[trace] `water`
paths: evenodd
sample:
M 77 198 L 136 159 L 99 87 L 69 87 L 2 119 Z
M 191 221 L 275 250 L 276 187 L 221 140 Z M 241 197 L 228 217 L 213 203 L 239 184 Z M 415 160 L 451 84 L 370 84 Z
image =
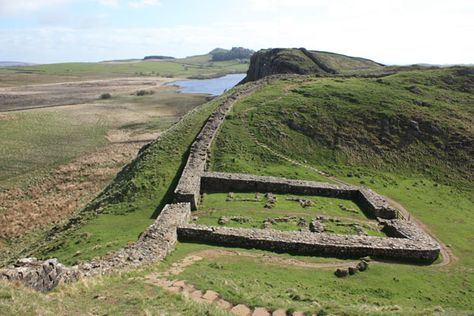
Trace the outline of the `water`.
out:
M 175 81 L 168 84 L 168 85 L 172 85 L 179 86 L 178 92 L 189 93 L 198 93 L 209 94 L 213 96 L 217 96 L 223 94 L 227 90 L 233 87 L 243 79 L 245 78 L 246 74 L 231 74 L 222 77 L 210 79 L 196 80 L 189 80 Z

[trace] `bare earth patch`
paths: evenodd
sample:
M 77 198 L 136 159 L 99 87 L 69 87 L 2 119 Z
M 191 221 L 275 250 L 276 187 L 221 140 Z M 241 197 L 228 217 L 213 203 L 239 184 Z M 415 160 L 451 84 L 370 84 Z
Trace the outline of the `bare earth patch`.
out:
M 146 78 L 126 78 L 99 80 L 79 81 L 56 83 L 21 85 L 10 87 L 0 87 L 0 111 L 11 111 L 68 105 L 85 103 L 97 100 L 102 93 L 107 93 L 124 95 L 129 94 L 141 89 L 148 90 L 152 90 L 161 86 L 165 83 L 177 79 L 172 79 L 157 77 L 148 77 Z
M 13 115 L 7 114 L 4 114 L 0 113 L 0 121 L 7 121 L 14 120 L 17 118 Z

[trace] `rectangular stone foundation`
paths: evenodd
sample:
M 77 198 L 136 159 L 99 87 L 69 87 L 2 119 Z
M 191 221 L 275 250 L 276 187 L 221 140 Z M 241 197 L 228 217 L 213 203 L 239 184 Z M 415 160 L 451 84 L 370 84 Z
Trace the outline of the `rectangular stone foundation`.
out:
M 387 202 L 380 196 L 370 189 L 353 186 L 342 185 L 300 180 L 295 180 L 266 176 L 259 176 L 243 174 L 212 172 L 204 172 L 201 178 L 201 193 L 254 192 L 267 192 L 283 194 L 292 194 L 309 195 L 330 197 L 353 200 L 359 204 L 368 216 L 386 219 L 393 219 L 397 217 L 397 211 L 389 206 Z

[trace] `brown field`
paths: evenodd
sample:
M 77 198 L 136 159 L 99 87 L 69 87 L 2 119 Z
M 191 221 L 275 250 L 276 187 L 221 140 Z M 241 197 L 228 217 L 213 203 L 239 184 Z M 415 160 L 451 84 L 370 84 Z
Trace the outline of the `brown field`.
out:
M 4 240 L 24 234 L 34 229 L 40 229 L 59 222 L 81 209 L 109 183 L 120 169 L 134 158 L 141 147 L 154 139 L 165 129 L 194 107 L 206 101 L 206 95 L 179 94 L 174 87 L 162 86 L 171 79 L 154 78 L 124 78 L 105 80 L 19 85 L 0 89 L 0 155 L 1 164 L 0 169 L 0 249 Z M 138 90 L 154 91 L 143 97 L 136 96 Z M 99 100 L 101 93 L 111 93 L 112 99 Z

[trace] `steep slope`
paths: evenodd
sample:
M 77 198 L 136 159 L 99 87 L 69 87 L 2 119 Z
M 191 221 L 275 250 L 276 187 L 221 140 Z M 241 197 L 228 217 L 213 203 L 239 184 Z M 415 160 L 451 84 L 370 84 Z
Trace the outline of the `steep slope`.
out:
M 231 120 L 248 128 L 263 142 L 269 145 L 278 143 L 278 149 L 293 157 L 320 165 L 360 165 L 381 170 L 397 170 L 408 173 L 414 172 L 428 176 L 437 181 L 454 184 L 474 181 L 473 175 L 474 137 L 474 97 L 472 93 L 474 85 L 474 73 L 469 67 L 432 70 L 408 71 L 381 78 L 314 78 L 300 77 L 279 81 L 247 101 L 245 107 L 248 111 L 234 114 L 242 121 Z M 222 157 L 226 152 L 226 148 L 222 148 L 216 154 Z
M 266 76 L 274 74 L 286 74 L 290 73 L 299 74 L 327 74 L 350 73 L 365 71 L 374 71 L 381 70 L 384 66 L 371 60 L 355 57 L 351 57 L 334 53 L 315 51 L 310 51 L 304 48 L 294 49 L 287 49 L 278 48 L 261 50 L 252 56 L 250 65 L 245 82 L 257 80 Z

